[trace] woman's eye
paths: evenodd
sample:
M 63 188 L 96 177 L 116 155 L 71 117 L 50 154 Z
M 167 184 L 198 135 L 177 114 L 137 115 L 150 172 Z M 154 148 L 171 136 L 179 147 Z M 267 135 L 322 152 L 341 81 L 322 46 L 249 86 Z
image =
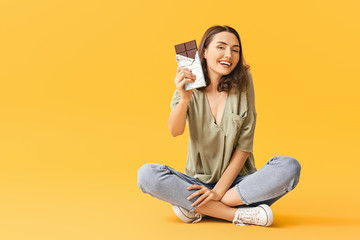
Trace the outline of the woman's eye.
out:
M 236 50 L 232 50 L 238 53 L 240 51 Z
M 219 49 L 223 49 L 223 47 L 221 46 L 218 47 Z

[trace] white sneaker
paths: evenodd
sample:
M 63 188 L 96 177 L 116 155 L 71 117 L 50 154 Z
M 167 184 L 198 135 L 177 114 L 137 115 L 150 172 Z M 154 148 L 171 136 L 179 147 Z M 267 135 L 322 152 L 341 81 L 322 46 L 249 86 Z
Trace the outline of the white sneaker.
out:
M 235 213 L 235 216 L 233 222 L 234 225 L 243 226 L 251 224 L 263 226 L 270 226 L 273 222 L 273 214 L 271 209 L 268 205 L 264 204 L 262 204 L 256 207 L 250 207 L 238 208 Z
M 195 223 L 201 221 L 203 216 L 202 214 L 194 212 L 191 212 L 188 210 L 176 205 L 172 205 L 172 207 L 175 213 L 183 222 L 190 223 Z

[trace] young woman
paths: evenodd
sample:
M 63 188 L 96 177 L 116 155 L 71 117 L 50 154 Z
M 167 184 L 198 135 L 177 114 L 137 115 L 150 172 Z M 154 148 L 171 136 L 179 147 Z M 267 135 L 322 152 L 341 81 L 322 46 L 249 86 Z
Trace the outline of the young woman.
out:
M 228 26 L 222 26 L 216 25 L 209 28 L 203 36 L 199 46 L 199 53 L 206 82 L 206 88 L 184 91 L 184 83 L 195 81 L 195 76 L 189 69 L 177 67 L 175 81 L 176 89 L 171 102 L 172 109 L 168 121 L 168 127 L 173 137 L 183 134 L 187 120 L 189 131 L 189 139 L 188 156 L 184 174 L 166 165 L 155 164 L 151 163 L 143 165 L 138 172 L 138 185 L 143 192 L 162 200 L 171 203 L 177 216 L 185 222 L 199 222 L 205 215 L 230 221 L 237 225 L 245 225 L 252 224 L 264 226 L 270 226 L 274 220 L 270 205 L 296 187 L 299 180 L 301 167 L 297 160 L 291 157 L 283 156 L 272 157 L 259 171 L 255 167 L 253 149 L 254 132 L 256 123 L 256 116 L 254 86 L 249 67 L 244 61 L 240 38 L 236 30 Z

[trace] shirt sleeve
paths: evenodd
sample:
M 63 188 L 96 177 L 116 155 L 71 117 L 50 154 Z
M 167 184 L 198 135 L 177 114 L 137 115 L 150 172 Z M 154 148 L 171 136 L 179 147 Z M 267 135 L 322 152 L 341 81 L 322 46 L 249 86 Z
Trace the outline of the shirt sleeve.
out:
M 170 105 L 171 108 L 171 112 L 175 109 L 177 105 L 180 102 L 181 98 L 180 93 L 176 88 L 172 98 Z M 187 115 L 189 112 L 189 106 L 188 104 L 187 111 Z
M 172 98 L 170 105 L 171 109 L 171 113 L 173 111 L 179 102 L 181 98 L 180 95 L 179 91 L 176 88 Z
M 242 125 L 240 132 L 240 134 L 236 148 L 236 149 L 247 152 L 253 152 L 254 130 L 255 132 L 256 121 L 257 115 L 255 107 L 255 97 L 254 86 L 252 76 L 250 72 L 248 72 L 249 78 L 249 86 L 247 92 L 247 102 L 248 108 L 247 115 Z

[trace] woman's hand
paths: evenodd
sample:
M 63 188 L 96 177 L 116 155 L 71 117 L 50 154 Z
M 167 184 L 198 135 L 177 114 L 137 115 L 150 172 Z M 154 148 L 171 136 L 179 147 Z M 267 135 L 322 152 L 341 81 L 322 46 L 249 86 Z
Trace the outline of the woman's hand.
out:
M 190 200 L 196 196 L 202 194 L 193 204 L 192 202 L 192 206 L 194 206 L 199 203 L 201 203 L 197 206 L 199 207 L 205 204 L 211 200 L 215 200 L 218 201 L 223 197 L 219 195 L 219 194 L 212 190 L 211 190 L 204 186 L 197 185 L 193 185 L 187 188 L 189 190 L 195 189 L 199 189 L 199 190 L 192 194 L 186 199 L 189 200 Z
M 184 87 L 185 83 L 190 82 L 195 82 L 196 77 L 192 72 L 191 70 L 186 68 L 178 67 L 177 70 L 176 76 L 174 80 L 176 87 L 178 90 L 180 94 L 182 100 L 189 102 L 192 96 L 192 94 L 193 90 L 185 91 Z

